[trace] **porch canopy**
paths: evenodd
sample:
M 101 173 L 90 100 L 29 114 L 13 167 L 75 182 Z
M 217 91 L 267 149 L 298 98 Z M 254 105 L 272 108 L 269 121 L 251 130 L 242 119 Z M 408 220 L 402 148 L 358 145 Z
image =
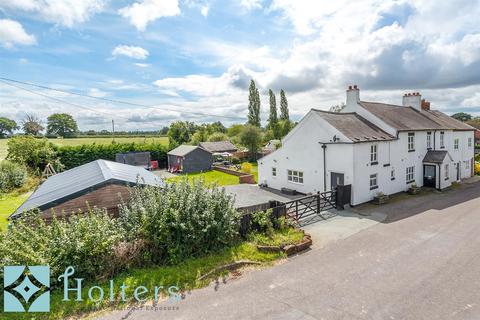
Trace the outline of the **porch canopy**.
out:
M 440 164 L 444 163 L 445 159 L 447 162 L 452 161 L 452 159 L 448 153 L 448 151 L 442 150 L 429 150 L 426 154 L 423 160 L 423 163 L 429 163 Z

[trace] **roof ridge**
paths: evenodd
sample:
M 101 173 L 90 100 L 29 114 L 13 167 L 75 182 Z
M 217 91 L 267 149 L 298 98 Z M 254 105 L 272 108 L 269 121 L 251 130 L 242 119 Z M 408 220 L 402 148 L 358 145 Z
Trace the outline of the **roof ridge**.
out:
M 310 109 L 317 112 L 319 112 L 329 114 L 341 115 L 358 114 L 355 112 L 337 112 L 324 110 L 313 108 Z

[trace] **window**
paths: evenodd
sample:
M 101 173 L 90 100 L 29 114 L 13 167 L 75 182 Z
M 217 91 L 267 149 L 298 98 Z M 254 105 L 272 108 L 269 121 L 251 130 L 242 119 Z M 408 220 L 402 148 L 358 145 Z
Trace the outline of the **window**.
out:
M 391 180 L 395 180 L 395 170 L 393 167 L 391 170 Z
M 448 180 L 449 178 L 449 164 L 445 164 L 444 169 L 445 167 L 445 180 Z
M 469 148 L 472 147 L 472 139 L 470 136 L 468 139 L 468 146 Z
M 454 150 L 458 150 L 459 148 L 459 139 L 457 138 L 455 139 L 454 140 Z
M 274 177 L 278 176 L 277 175 L 276 167 L 272 167 L 272 176 Z
M 432 135 L 431 132 L 427 132 L 427 149 L 431 149 L 432 147 L 431 142 L 432 138 L 431 140 Z
M 378 183 L 377 174 L 371 174 L 370 177 L 370 190 L 377 189 L 378 187 Z
M 470 169 L 470 161 L 465 161 L 465 169 L 468 169 L 466 170 Z
M 444 132 L 440 132 L 440 148 L 445 148 L 444 139 Z
M 303 172 L 294 170 L 288 170 L 288 181 L 296 183 L 303 183 Z
M 371 158 L 370 160 L 372 165 L 374 164 L 378 164 L 378 157 L 377 150 L 378 146 L 375 144 L 373 145 L 371 145 Z
M 413 166 L 406 168 L 406 182 L 409 183 L 414 182 L 415 180 L 415 172 L 414 174 L 415 167 Z
M 408 151 L 411 152 L 415 151 L 415 143 L 414 139 L 415 137 L 415 133 L 408 133 Z

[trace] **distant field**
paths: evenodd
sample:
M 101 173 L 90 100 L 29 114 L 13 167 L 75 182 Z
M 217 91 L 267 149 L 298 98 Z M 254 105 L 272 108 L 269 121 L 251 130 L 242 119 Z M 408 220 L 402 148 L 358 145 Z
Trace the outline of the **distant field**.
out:
M 64 139 L 48 139 L 54 144 L 63 146 L 68 145 L 94 144 L 92 143 L 100 144 L 109 144 L 114 140 L 111 138 L 105 138 L 85 137 L 80 138 Z M 121 143 L 127 143 L 131 142 L 142 143 L 146 142 L 150 143 L 156 142 L 164 144 L 168 144 L 168 137 L 162 136 L 156 137 L 119 137 L 115 138 L 115 141 Z M 0 139 L 0 160 L 2 160 L 6 157 L 7 153 L 7 143 L 8 139 Z

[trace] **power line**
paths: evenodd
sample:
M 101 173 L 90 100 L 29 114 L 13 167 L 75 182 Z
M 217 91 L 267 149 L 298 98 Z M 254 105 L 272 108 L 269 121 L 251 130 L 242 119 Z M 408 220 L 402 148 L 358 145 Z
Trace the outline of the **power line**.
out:
M 183 111 L 170 108 L 154 106 L 155 105 L 147 105 L 120 100 L 101 97 L 97 97 L 85 94 L 58 89 L 50 87 L 27 82 L 17 80 L 9 78 L 4 77 L 0 77 L 3 83 L 12 82 L 44 89 L 63 93 L 73 95 L 99 100 L 115 103 L 133 106 L 147 108 L 151 108 L 159 110 L 179 112 L 186 114 L 190 114 L 194 115 L 203 116 L 222 118 L 236 120 L 245 120 L 244 118 L 235 116 L 229 116 L 212 114 L 200 112 L 190 111 Z M 22 87 L 18 87 L 21 89 L 28 90 Z

